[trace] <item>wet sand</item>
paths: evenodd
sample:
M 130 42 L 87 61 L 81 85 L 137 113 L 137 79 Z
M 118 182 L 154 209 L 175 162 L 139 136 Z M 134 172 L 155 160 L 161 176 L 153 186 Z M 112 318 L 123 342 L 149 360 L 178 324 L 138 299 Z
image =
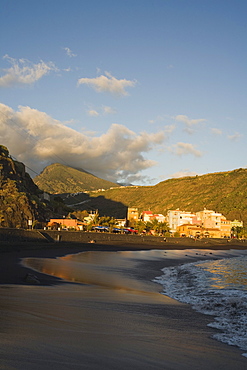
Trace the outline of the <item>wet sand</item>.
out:
M 157 246 L 85 245 L 53 245 L 44 247 L 11 247 L 8 252 L 0 253 L 0 287 L 1 293 L 0 314 L 0 345 L 1 349 L 0 368 L 5 369 L 31 370 L 48 369 L 103 369 L 107 370 L 146 369 L 189 370 L 193 369 L 238 370 L 246 369 L 247 361 L 241 354 L 241 350 L 216 341 L 210 337 L 216 331 L 206 326 L 212 319 L 194 311 L 187 305 L 179 303 L 161 294 L 161 286 L 150 281 L 161 274 L 161 268 L 205 257 L 203 248 L 196 257 L 182 251 L 177 259 Z M 87 256 L 85 263 L 86 276 L 96 276 L 96 280 L 78 282 L 73 283 L 56 277 L 34 272 L 40 280 L 41 285 L 29 285 L 22 280 L 30 269 L 20 265 L 21 259 L 26 257 L 54 259 L 56 257 L 85 251 Z M 161 258 L 151 252 L 139 256 L 136 251 L 160 248 L 164 257 Z M 63 271 L 61 275 L 69 281 L 69 277 Z M 170 249 L 169 245 L 164 245 L 164 249 Z M 123 251 L 116 257 L 116 251 Z

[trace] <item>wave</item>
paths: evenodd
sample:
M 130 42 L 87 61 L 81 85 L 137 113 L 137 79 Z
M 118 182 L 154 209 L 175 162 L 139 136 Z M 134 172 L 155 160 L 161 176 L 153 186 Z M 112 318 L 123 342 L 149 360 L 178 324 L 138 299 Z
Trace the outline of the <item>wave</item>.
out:
M 170 267 L 162 269 L 163 275 L 154 279 L 156 283 L 162 284 L 163 288 L 163 294 L 184 303 L 190 304 L 197 311 L 205 314 L 214 316 L 214 321 L 208 325 L 221 331 L 213 335 L 214 338 L 227 344 L 237 346 L 244 351 L 243 356 L 247 357 L 247 261 L 247 257 L 236 257 L 214 261 L 194 262 L 174 267 Z

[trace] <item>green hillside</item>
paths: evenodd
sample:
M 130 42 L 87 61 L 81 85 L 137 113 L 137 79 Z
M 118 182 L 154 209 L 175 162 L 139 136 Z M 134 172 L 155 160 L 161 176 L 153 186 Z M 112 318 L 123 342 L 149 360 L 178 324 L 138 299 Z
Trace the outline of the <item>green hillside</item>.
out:
M 112 213 L 114 202 L 115 202 L 114 216 L 122 216 L 126 211 L 126 207 L 136 207 L 141 211 L 149 209 L 155 213 L 160 213 L 165 214 L 170 209 L 179 209 L 195 212 L 207 208 L 221 213 L 231 220 L 236 219 L 243 220 L 247 226 L 247 169 L 242 168 L 232 171 L 219 173 L 215 173 L 199 176 L 170 179 L 162 182 L 154 186 L 146 186 L 130 187 L 111 189 L 103 192 L 91 193 L 86 202 L 76 207 L 83 209 L 97 208 L 101 214 L 108 214 L 110 209 Z M 80 198 L 74 198 L 72 203 L 79 203 Z
M 68 193 L 73 193 L 87 191 L 91 191 L 99 189 L 107 189 L 118 186 L 117 184 L 101 179 L 81 169 L 77 169 L 57 163 L 55 163 L 46 167 L 42 172 L 42 173 L 34 178 L 35 184 L 42 190 L 51 194 Z

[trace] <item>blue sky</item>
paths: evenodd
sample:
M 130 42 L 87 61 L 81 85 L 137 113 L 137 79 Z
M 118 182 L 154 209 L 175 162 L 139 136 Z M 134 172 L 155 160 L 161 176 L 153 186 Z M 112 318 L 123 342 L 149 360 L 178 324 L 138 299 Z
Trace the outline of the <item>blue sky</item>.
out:
M 6 145 L 12 155 L 37 173 L 51 163 L 57 162 L 84 169 L 98 176 L 109 180 L 144 185 L 155 184 L 168 178 L 233 170 L 247 165 L 246 132 L 247 40 L 247 2 L 243 0 L 156 0 L 106 1 L 92 0 L 42 0 L 2 0 L 0 16 L 0 144 Z

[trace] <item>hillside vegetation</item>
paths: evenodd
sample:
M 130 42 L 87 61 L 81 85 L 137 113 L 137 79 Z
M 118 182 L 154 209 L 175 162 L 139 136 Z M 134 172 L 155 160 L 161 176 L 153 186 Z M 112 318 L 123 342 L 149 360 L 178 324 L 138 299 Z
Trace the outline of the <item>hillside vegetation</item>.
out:
M 28 228 L 28 220 L 37 220 L 44 221 L 46 218 L 46 212 L 43 205 L 39 200 L 39 196 L 41 192 L 33 182 L 29 174 L 25 172 L 25 167 L 23 163 L 14 160 L 10 157 L 8 149 L 4 146 L 0 144 L 0 227 L 21 227 Z
M 195 212 L 207 208 L 221 213 L 231 220 L 236 219 L 243 220 L 247 225 L 247 169 L 240 168 L 234 171 L 215 173 L 199 176 L 170 179 L 162 182 L 154 186 L 146 186 L 130 187 L 111 189 L 103 192 L 91 193 L 87 198 L 83 197 L 84 202 L 76 207 L 83 209 L 97 208 L 101 214 L 109 214 L 108 204 L 112 205 L 116 204 L 115 216 L 119 215 L 121 217 L 128 207 L 136 207 L 141 211 L 146 210 L 150 210 L 156 213 L 166 214 L 169 209 L 178 209 Z M 80 197 L 74 197 L 71 203 L 79 203 Z
M 91 191 L 99 189 L 107 189 L 118 186 L 120 186 L 116 184 L 99 178 L 81 169 L 74 168 L 57 163 L 55 163 L 46 167 L 42 172 L 42 173 L 34 178 L 34 181 L 38 187 L 42 190 L 51 194 L 68 193 L 73 193 L 80 192 Z

